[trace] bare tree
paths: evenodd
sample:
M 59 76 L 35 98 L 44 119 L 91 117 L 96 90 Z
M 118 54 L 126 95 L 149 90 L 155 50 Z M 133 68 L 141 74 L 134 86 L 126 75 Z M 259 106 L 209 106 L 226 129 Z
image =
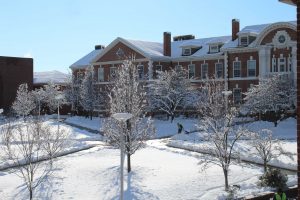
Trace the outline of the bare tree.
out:
M 246 132 L 241 128 L 236 130 L 233 126 L 234 124 L 234 120 L 238 112 L 236 108 L 232 107 L 227 108 L 227 97 L 223 94 L 224 88 L 224 82 L 214 79 L 207 80 L 202 88 L 202 102 L 199 103 L 199 111 L 202 116 L 198 125 L 204 130 L 203 135 L 203 139 L 207 141 L 207 145 L 204 145 L 203 150 L 209 154 L 207 155 L 201 164 L 205 166 L 209 166 L 211 164 L 216 165 L 221 167 L 223 171 L 225 182 L 225 190 L 228 191 L 229 189 L 229 183 L 228 179 L 229 169 L 230 165 L 234 162 L 233 158 L 238 158 L 239 154 L 233 150 L 236 143 Z
M 45 99 L 44 97 L 43 101 L 49 109 L 50 112 L 52 112 L 58 108 L 58 99 L 57 101 L 56 97 L 63 93 L 60 91 L 60 87 L 52 82 L 51 82 L 44 86 L 45 95 Z M 60 99 L 60 105 L 62 105 L 62 102 L 66 101 L 64 99 Z
M 260 80 L 259 84 L 252 87 L 249 91 L 245 93 L 245 103 L 243 106 L 244 109 L 250 113 L 258 113 L 260 117 L 262 114 L 268 112 L 274 112 L 273 117 L 274 115 L 274 125 L 277 126 L 277 121 L 281 118 L 280 114 L 284 114 L 284 111 L 293 107 L 294 107 L 296 100 L 296 91 L 293 85 L 291 80 L 287 80 L 283 75 L 277 75 Z
M 35 103 L 36 104 L 35 108 L 36 107 L 38 115 L 39 118 L 41 114 L 41 111 L 43 103 L 44 98 L 45 100 L 46 94 L 43 88 L 38 88 L 40 89 L 36 89 L 31 92 Z
M 34 190 L 44 181 L 46 177 L 52 173 L 53 166 L 52 163 L 52 158 L 56 157 L 63 149 L 62 142 L 60 141 L 66 139 L 55 135 L 58 134 L 51 131 L 49 127 L 41 122 L 42 121 L 36 120 L 38 121 L 28 121 L 25 123 L 9 123 L 2 127 L 0 131 L 5 148 L 4 149 L 4 155 L 7 160 L 9 165 L 14 168 L 14 172 L 23 179 L 29 192 L 29 199 L 31 200 L 34 195 Z M 50 137 L 49 135 L 54 135 Z M 51 152 L 51 155 L 48 153 Z
M 284 150 L 281 145 L 281 144 L 280 140 L 273 138 L 273 134 L 271 130 L 267 129 L 263 129 L 259 131 L 259 132 L 251 134 L 252 138 L 251 141 L 251 145 L 255 148 L 256 152 L 255 155 L 259 156 L 263 161 L 264 171 L 265 174 L 267 171 L 267 166 L 269 162 L 273 159 L 275 159 L 281 155 L 285 155 L 292 159 L 292 155 Z
M 71 110 L 73 115 L 78 112 L 80 104 L 80 82 L 82 81 L 78 79 L 80 78 L 76 78 L 74 74 L 70 75 L 69 76 L 68 81 L 66 87 L 66 88 L 64 91 L 64 96 L 66 97 L 66 101 L 70 104 L 71 104 Z
M 104 133 L 107 138 L 109 143 L 119 148 L 124 148 L 124 151 L 127 155 L 127 169 L 129 173 L 131 170 L 131 162 L 130 158 L 133 153 L 144 145 L 144 141 L 149 138 L 154 134 L 154 130 L 151 118 L 146 118 L 144 111 L 146 96 L 142 82 L 140 82 L 136 65 L 134 64 L 132 60 L 128 60 L 117 70 L 116 75 L 113 86 L 110 90 L 112 92 L 109 94 L 110 100 L 110 114 L 119 113 L 129 113 L 134 116 L 127 122 L 126 128 L 116 120 L 112 118 L 107 119 L 104 123 Z M 123 136 L 126 144 L 123 146 L 120 139 Z
M 158 74 L 158 79 L 154 79 L 152 84 L 150 86 L 150 104 L 151 110 L 159 110 L 164 112 L 171 117 L 171 123 L 175 117 L 175 113 L 178 108 L 183 109 L 189 100 L 189 96 L 191 96 L 190 81 L 187 77 L 188 77 L 188 72 L 182 68 L 178 69 L 173 69 L 168 71 L 160 72 Z
M 28 88 L 27 84 L 21 84 L 18 89 L 17 91 L 17 95 L 15 100 L 13 103 L 12 108 L 16 114 L 22 116 L 25 121 L 25 117 L 31 113 L 31 112 L 35 107 L 34 99 L 33 96 L 29 90 L 28 92 Z

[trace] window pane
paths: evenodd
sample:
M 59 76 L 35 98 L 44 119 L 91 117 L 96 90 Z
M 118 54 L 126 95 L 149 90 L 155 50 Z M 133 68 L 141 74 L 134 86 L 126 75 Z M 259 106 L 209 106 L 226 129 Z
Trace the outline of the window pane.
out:
M 216 70 L 215 68 L 216 74 L 216 78 L 222 78 L 223 76 L 223 64 L 221 63 L 216 63 Z
M 241 101 L 241 89 L 234 89 L 233 92 L 234 102 L 235 104 L 239 104 Z
M 189 79 L 196 77 L 195 76 L 195 65 L 189 65 Z
M 143 79 L 144 77 L 144 66 L 142 65 L 138 65 L 138 69 L 139 79 Z
M 240 61 L 236 61 L 235 63 L 234 61 L 234 72 L 233 77 L 240 77 L 241 75 L 241 71 L 240 70 L 241 66 L 240 65 Z
M 98 67 L 98 81 L 104 81 L 104 68 L 100 67 L 99 69 Z
M 111 67 L 110 70 L 110 78 L 115 78 L 116 74 L 116 68 L 115 67 Z
M 256 61 L 254 60 L 249 60 L 248 63 L 248 76 L 251 77 L 255 77 L 256 75 Z
M 206 79 L 208 76 L 208 64 L 202 64 L 201 67 L 201 77 L 202 79 Z

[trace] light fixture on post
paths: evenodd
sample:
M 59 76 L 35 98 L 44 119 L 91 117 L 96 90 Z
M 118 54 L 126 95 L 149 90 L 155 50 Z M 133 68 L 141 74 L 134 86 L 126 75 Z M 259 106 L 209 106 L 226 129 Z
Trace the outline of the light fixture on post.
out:
M 124 183 L 123 178 L 124 180 L 123 174 L 124 168 L 123 170 L 124 164 L 124 138 L 121 132 L 120 134 L 120 144 L 121 142 L 120 151 L 120 170 L 120 200 L 122 200 L 124 199 L 123 194 L 124 187 Z M 113 118 L 122 123 L 126 123 L 127 121 L 133 117 L 133 115 L 129 113 L 116 113 L 112 115 L 112 119 Z M 123 124 L 122 125 L 123 127 Z

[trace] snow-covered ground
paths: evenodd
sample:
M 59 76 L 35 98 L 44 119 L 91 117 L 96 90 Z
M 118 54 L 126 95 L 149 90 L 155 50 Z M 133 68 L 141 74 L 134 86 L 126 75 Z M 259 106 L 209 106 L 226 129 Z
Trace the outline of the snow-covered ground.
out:
M 132 157 L 132 172 L 129 176 L 125 172 L 125 199 L 159 199 L 163 200 L 184 199 L 225 199 L 226 194 L 224 191 L 224 177 L 221 168 L 214 165 L 202 172 L 199 163 L 202 159 L 201 154 L 180 149 L 171 148 L 165 145 L 170 141 L 182 145 L 190 144 L 197 145 L 201 144 L 198 133 L 182 134 L 177 134 L 177 122 L 181 122 L 186 130 L 194 130 L 195 119 L 178 118 L 173 122 L 154 119 L 158 134 L 157 137 L 162 137 L 170 135 L 174 135 L 171 139 L 165 139 L 149 140 L 145 148 L 137 151 Z M 69 138 L 74 142 L 71 148 L 82 147 L 92 144 L 97 146 L 87 150 L 60 157 L 56 164 L 57 168 L 52 176 L 36 190 L 36 199 L 48 200 L 53 199 L 71 199 L 80 200 L 99 199 L 108 200 L 112 199 L 117 200 L 119 193 L 119 150 L 106 146 L 102 141 L 102 137 L 74 127 L 61 124 L 61 128 L 69 132 Z M 234 165 L 230 166 L 229 185 L 236 184 L 242 186 L 238 193 L 240 197 L 252 195 L 271 190 L 270 188 L 257 188 L 258 176 L 262 174 L 262 167 L 247 164 L 242 166 Z M 0 171 L 0 199 L 7 200 L 14 199 L 19 200 L 28 199 L 28 194 L 22 179 L 9 170 L 4 171 Z M 283 144 L 283 148 L 293 153 L 296 153 L 295 130 L 295 119 L 289 119 L 282 122 L 273 130 L 281 138 L 287 135 L 290 140 L 285 140 Z M 250 150 L 247 141 L 240 141 L 236 147 L 245 153 Z M 266 122 L 255 122 L 247 125 L 254 128 L 259 124 L 265 128 L 273 128 L 273 124 Z M 285 164 L 293 166 L 297 161 L 286 161 L 284 157 L 279 157 L 278 162 L 280 165 Z M 93 123 L 97 124 L 94 128 L 99 130 L 101 125 L 101 118 L 97 118 L 91 122 L 88 128 L 92 127 Z M 289 175 L 289 181 L 288 185 L 292 186 L 297 184 L 296 175 Z M 49 120 L 44 123 L 48 123 L 55 131 L 57 127 L 56 121 Z M 70 122 L 80 125 L 84 125 L 80 117 Z M 289 128 L 288 135 L 286 131 L 287 126 Z
M 199 160 L 198 155 L 182 150 L 174 150 L 168 147 L 160 148 L 160 145 L 163 146 L 159 141 L 148 141 L 149 145 L 132 156 L 132 173 L 129 177 L 125 172 L 125 199 L 159 199 L 163 200 L 186 199 L 224 199 L 225 194 L 224 189 L 224 181 L 221 168 L 217 167 L 212 167 L 202 172 L 198 164 Z M 105 200 L 118 199 L 119 191 L 119 150 L 101 146 L 63 157 L 58 161 L 59 163 L 54 175 L 47 182 L 37 189 L 36 194 L 36 199 L 83 199 L 87 200 L 100 199 Z M 261 189 L 256 187 L 257 176 L 261 173 L 261 169 L 255 166 L 243 167 L 233 165 L 230 169 L 230 174 L 229 178 L 230 184 L 241 184 L 241 195 L 256 194 L 268 189 Z M 14 199 L 26 199 L 27 192 L 21 179 L 10 171 L 0 172 L 0 193 L 1 199 L 7 200 Z M 290 176 L 290 184 L 295 184 L 295 178 Z
M 279 123 L 275 128 L 273 123 L 262 121 L 249 123 L 245 125 L 249 130 L 256 131 L 267 128 L 272 130 L 275 138 L 281 139 L 281 145 L 285 151 L 291 154 L 292 158 L 287 157 L 289 156 L 282 155 L 279 157 L 270 161 L 271 165 L 288 169 L 295 170 L 297 169 L 297 152 L 296 131 L 296 120 L 293 118 L 289 118 Z M 201 140 L 203 139 L 201 132 L 195 132 L 197 133 L 183 134 L 178 134 L 172 137 L 167 145 L 174 147 L 188 149 L 190 150 L 203 152 L 203 149 L 205 152 L 205 146 L 210 144 Z M 235 146 L 235 151 L 239 153 L 242 160 L 255 162 L 258 163 L 263 163 L 263 161 L 256 155 L 256 151 L 250 144 L 248 140 L 239 140 Z
M 156 133 L 155 138 L 160 138 L 170 136 L 177 134 L 177 123 L 179 123 L 183 125 L 184 129 L 188 131 L 192 131 L 196 130 L 195 124 L 197 123 L 197 119 L 191 118 L 193 119 L 181 117 L 179 118 L 175 118 L 173 122 L 165 120 L 153 118 L 155 127 L 156 129 Z M 70 117 L 65 120 L 67 122 L 73 124 L 79 125 L 83 127 L 98 131 L 101 130 L 102 125 L 104 118 L 95 117 L 91 120 L 88 118 L 76 116 L 72 117 Z

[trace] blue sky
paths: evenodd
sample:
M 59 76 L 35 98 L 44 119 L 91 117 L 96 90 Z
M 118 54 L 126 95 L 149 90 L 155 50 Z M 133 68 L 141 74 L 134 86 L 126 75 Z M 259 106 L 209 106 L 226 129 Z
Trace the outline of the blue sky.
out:
M 197 38 L 227 35 L 231 35 L 231 19 L 235 18 L 240 19 L 240 27 L 251 25 L 269 23 L 281 21 L 296 21 L 296 7 L 280 3 L 276 0 L 160 0 L 53 0 L 49 1 L 27 0 L 16 0 L 10 1 L 0 0 L 0 55 L 21 57 L 25 56 L 34 57 L 34 71 L 43 71 L 56 70 L 67 72 L 70 65 L 94 49 L 94 45 L 99 44 L 107 45 L 117 37 L 150 41 L 162 42 L 162 35 L 165 30 L 171 32 L 172 36 L 186 34 L 194 34 Z

